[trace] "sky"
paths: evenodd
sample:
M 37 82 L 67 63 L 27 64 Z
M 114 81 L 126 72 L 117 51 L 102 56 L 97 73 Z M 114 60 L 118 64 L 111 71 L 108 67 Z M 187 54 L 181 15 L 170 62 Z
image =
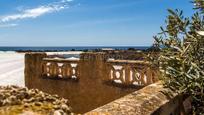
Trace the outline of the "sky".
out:
M 186 16 L 191 16 L 193 12 L 193 5 L 189 2 L 192 0 L 0 0 L 0 46 L 150 46 L 153 42 L 153 36 L 160 32 L 160 26 L 164 25 L 167 14 L 167 8 L 175 9 L 179 9 L 183 10 Z

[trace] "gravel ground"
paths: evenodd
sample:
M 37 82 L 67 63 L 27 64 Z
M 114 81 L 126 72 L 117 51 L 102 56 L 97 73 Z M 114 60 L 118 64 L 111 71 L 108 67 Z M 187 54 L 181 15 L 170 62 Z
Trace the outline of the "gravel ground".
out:
M 0 115 L 68 115 L 72 114 L 71 112 L 71 108 L 67 99 L 61 98 L 59 96 L 55 95 L 51 95 L 43 92 L 36 89 L 29 89 L 16 86 L 0 86 Z

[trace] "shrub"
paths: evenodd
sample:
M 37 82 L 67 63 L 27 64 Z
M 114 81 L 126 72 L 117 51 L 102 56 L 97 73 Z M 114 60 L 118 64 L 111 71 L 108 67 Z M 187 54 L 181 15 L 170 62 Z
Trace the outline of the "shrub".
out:
M 153 63 L 159 66 L 162 74 L 161 78 L 162 78 L 165 84 L 164 85 L 169 88 L 176 91 L 180 94 L 191 96 L 192 98 L 193 111 L 197 114 L 204 114 L 204 13 L 204 0 L 195 0 L 194 2 L 196 11 L 192 17 L 184 17 L 183 11 L 177 9 L 175 10 L 168 10 L 169 14 L 167 17 L 165 27 L 161 27 L 162 32 L 155 36 L 154 37 L 155 41 L 154 45 L 160 49 L 160 54 L 157 59 L 154 59 Z

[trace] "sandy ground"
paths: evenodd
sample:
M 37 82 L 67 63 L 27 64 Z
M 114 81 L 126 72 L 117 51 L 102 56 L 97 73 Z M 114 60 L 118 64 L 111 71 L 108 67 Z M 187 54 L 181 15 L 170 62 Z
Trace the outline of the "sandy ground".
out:
M 25 86 L 24 79 L 24 55 L 23 53 L 7 52 L 0 52 L 0 85 L 12 85 Z M 78 52 L 76 51 L 74 52 L 47 52 L 48 55 L 59 54 L 79 54 L 82 52 Z
M 26 85 L 24 83 L 24 54 L 22 54 L 11 52 L 0 52 L 0 85 L 17 85 L 22 86 Z

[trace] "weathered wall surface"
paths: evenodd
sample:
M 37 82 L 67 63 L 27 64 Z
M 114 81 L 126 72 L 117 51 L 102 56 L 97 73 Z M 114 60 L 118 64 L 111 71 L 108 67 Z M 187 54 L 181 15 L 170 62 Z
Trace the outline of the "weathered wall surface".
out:
M 184 111 L 182 98 L 180 97 L 175 93 L 171 91 L 164 88 L 162 84 L 158 82 L 158 83 L 153 84 L 145 87 L 126 96 L 114 101 L 109 103 L 109 104 L 103 106 L 91 111 L 91 112 L 86 113 L 86 115 L 151 115 L 182 115 L 180 114 L 184 115 Z
M 126 95 L 139 89 L 139 87 L 137 88 L 126 88 L 118 87 L 111 85 L 110 85 L 105 82 L 107 78 L 107 69 L 108 69 L 104 60 L 104 55 L 102 54 L 96 54 L 92 53 L 88 55 L 90 57 L 86 57 L 87 55 L 86 56 L 82 54 L 81 59 L 79 63 L 79 72 L 80 76 L 78 81 L 67 80 L 55 79 L 48 79 L 42 78 L 42 59 L 46 57 L 46 54 L 40 53 L 33 53 L 31 54 L 26 54 L 25 57 L 25 83 L 28 88 L 37 88 L 43 91 L 53 94 L 57 94 L 62 97 L 66 98 L 70 100 L 71 107 L 73 108 L 73 112 L 80 113 L 84 113 L 106 104 L 114 100 Z
M 37 53 L 33 54 L 31 53 L 27 53 L 25 56 L 25 68 L 24 72 L 25 78 L 25 86 L 29 87 L 33 87 L 37 84 L 35 83 L 39 83 L 40 82 L 40 78 L 42 71 L 41 67 L 42 63 L 42 59 L 46 57 L 47 55 L 44 53 Z

